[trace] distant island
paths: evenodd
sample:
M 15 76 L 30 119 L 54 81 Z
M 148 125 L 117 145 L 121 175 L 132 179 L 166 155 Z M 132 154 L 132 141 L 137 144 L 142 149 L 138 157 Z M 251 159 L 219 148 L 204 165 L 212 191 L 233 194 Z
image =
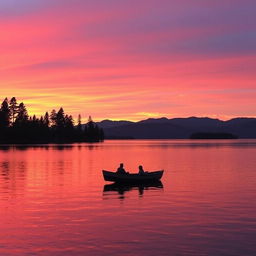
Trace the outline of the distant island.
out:
M 237 136 L 230 133 L 211 133 L 203 132 L 199 132 L 197 133 L 193 133 L 190 137 L 190 139 L 238 139 L 238 137 Z
M 12 143 L 16 144 L 25 143 L 23 144 L 34 143 L 62 143 L 85 142 L 100 142 L 104 140 L 104 132 L 90 117 L 87 123 L 82 126 L 81 121 L 81 115 L 78 116 L 78 125 L 74 126 L 74 121 L 72 116 L 65 113 L 62 107 L 57 111 L 54 108 L 49 115 L 47 111 L 44 116 L 38 117 L 34 116 L 29 116 L 24 102 L 18 103 L 15 97 L 14 97 L 9 101 L 6 97 L 1 105 L 0 112 L 0 144 L 8 144 Z

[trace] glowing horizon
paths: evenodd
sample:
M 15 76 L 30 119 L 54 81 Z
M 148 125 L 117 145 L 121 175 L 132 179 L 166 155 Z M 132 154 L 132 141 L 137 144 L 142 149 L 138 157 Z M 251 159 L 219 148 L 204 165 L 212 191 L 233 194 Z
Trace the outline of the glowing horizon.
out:
M 240 1 L 230 0 L 208 2 L 201 0 L 192 1 L 186 0 L 181 1 L 131 0 L 124 2 L 110 0 L 106 2 L 99 0 L 92 1 L 76 0 L 72 1 L 28 0 L 1 0 L 0 5 L 1 50 L 0 67 L 0 89 L 1 101 L 6 97 L 16 97 L 19 102 L 24 102 L 30 114 L 39 116 L 61 107 L 76 120 L 79 113 L 85 121 L 90 114 L 96 122 L 104 119 L 137 121 L 151 117 L 174 117 L 205 116 L 225 120 L 237 117 L 256 117 L 256 73 L 256 23 L 255 18 L 256 2 L 251 0 Z

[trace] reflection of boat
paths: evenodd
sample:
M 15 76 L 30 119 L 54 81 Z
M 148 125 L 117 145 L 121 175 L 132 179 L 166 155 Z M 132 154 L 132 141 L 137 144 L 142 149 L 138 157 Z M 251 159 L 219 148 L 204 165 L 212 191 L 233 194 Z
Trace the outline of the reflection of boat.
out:
M 116 182 L 111 184 L 108 184 L 104 185 L 104 192 L 108 192 L 115 191 L 119 193 L 117 194 L 124 195 L 126 191 L 127 192 L 133 190 L 138 190 L 140 195 L 142 195 L 144 191 L 144 190 L 157 189 L 162 189 L 163 187 L 163 185 L 161 181 L 157 180 L 158 181 L 147 182 L 143 182 L 139 184 L 131 183 L 120 183 Z
M 156 181 L 161 179 L 164 171 L 163 170 L 159 171 L 151 172 L 147 172 L 144 174 L 143 175 L 139 174 L 132 174 L 128 173 L 124 174 L 119 174 L 115 172 L 109 172 L 111 171 L 102 170 L 105 181 L 111 181 L 125 183 L 136 183 L 147 182 Z

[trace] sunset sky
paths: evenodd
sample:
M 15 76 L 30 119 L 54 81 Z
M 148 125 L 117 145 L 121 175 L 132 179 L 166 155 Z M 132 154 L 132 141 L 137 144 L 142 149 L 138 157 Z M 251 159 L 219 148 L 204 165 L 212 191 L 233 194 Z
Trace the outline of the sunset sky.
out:
M 227 119 L 239 116 L 256 117 L 256 0 L 100 0 L 0 0 L 0 92 L 1 100 L 15 96 L 19 101 L 24 101 L 30 114 L 40 115 L 62 106 L 66 112 L 76 118 L 80 112 L 85 121 L 90 114 L 95 120 L 112 119 L 142 120 L 151 117 L 170 117 L 206 116 Z

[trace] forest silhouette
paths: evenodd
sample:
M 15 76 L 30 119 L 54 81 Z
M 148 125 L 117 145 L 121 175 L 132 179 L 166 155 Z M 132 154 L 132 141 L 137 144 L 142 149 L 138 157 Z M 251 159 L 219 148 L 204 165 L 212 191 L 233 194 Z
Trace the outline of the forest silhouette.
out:
M 62 107 L 57 111 L 53 109 L 50 114 L 46 111 L 45 115 L 38 118 L 35 115 L 29 116 L 24 102 L 18 103 L 15 97 L 12 97 L 10 101 L 6 97 L 1 105 L 0 112 L 0 144 L 9 143 L 61 143 L 84 142 L 100 142 L 104 140 L 104 133 L 103 129 L 98 127 L 96 123 L 95 124 L 90 116 L 86 125 L 82 125 L 81 120 L 81 115 L 78 116 L 78 125 L 74 126 L 74 120 L 72 116 L 65 113 Z

